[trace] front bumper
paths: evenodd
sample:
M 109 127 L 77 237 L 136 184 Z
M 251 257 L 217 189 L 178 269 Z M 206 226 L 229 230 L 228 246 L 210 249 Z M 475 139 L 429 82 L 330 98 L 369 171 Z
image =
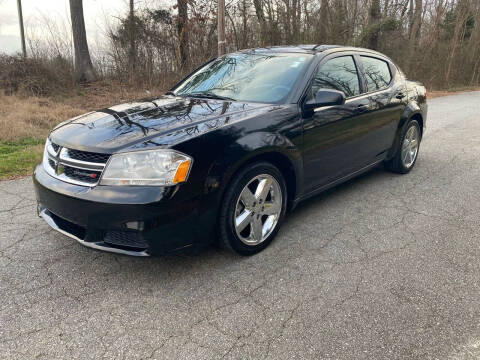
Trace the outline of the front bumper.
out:
M 91 248 L 129 255 L 142 256 L 159 255 L 201 243 L 212 237 L 213 226 L 204 226 L 215 222 L 207 220 L 213 216 L 211 212 L 199 213 L 201 193 L 176 187 L 158 187 L 96 186 L 91 188 L 67 183 L 52 177 L 45 172 L 41 164 L 35 168 L 33 179 L 38 205 L 38 214 L 54 229 Z
M 82 239 L 80 234 L 78 234 L 83 232 L 81 230 L 79 233 L 70 230 L 72 227 L 67 225 L 64 220 L 56 216 L 47 209 L 40 206 L 38 214 L 41 217 L 54 229 L 63 234 L 69 237 L 74 239 L 84 246 L 100 250 L 134 256 L 151 256 L 146 250 L 136 249 L 119 248 L 109 244 L 103 241 L 86 241 Z

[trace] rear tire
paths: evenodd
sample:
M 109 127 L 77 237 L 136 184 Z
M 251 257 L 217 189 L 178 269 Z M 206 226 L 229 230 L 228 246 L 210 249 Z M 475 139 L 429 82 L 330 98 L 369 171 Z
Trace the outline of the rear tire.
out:
M 385 167 L 389 170 L 396 173 L 405 174 L 411 171 L 415 164 L 417 159 L 421 140 L 421 132 L 419 124 L 416 120 L 410 120 L 404 130 L 400 141 L 395 150 L 395 156 L 391 159 L 385 162 Z
M 219 240 L 222 247 L 245 256 L 256 254 L 266 248 L 272 241 L 278 232 L 286 212 L 287 196 L 286 183 L 280 171 L 270 163 L 264 162 L 259 162 L 247 166 L 234 176 L 226 191 L 221 207 L 219 219 Z

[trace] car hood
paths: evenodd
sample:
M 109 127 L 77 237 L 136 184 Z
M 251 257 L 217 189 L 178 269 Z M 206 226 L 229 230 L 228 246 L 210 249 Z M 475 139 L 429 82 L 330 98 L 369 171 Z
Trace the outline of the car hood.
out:
M 211 99 L 198 99 L 169 96 L 164 96 L 159 98 L 123 104 L 88 113 L 66 121 L 60 124 L 51 132 L 50 139 L 54 142 L 63 146 L 80 150 L 107 153 L 111 153 L 125 149 L 145 147 L 151 145 L 169 147 L 192 138 L 226 125 L 267 112 L 279 109 L 278 105 L 217 100 Z

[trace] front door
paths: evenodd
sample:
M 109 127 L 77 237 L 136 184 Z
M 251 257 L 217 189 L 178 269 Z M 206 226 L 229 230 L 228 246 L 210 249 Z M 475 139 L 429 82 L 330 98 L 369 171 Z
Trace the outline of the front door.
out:
M 304 191 L 307 193 L 343 177 L 367 165 L 371 159 L 371 146 L 367 143 L 372 140 L 368 136 L 375 121 L 373 114 L 369 109 L 371 104 L 369 96 L 362 96 L 363 89 L 357 65 L 352 55 L 337 55 L 337 57 L 331 58 L 321 64 L 315 75 L 307 94 L 307 98 L 314 95 L 321 88 L 333 89 L 343 91 L 346 97 L 346 101 L 344 105 L 321 107 L 317 109 L 309 116 L 304 119 L 303 129 L 304 133 L 303 149 L 304 175 Z

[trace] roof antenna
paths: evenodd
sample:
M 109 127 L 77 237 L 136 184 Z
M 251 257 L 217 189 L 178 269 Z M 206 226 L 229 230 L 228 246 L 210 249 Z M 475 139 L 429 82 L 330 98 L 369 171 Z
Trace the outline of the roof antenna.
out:
M 315 50 L 319 47 L 323 45 L 320 44 L 315 45 L 312 49 L 313 50 Z

